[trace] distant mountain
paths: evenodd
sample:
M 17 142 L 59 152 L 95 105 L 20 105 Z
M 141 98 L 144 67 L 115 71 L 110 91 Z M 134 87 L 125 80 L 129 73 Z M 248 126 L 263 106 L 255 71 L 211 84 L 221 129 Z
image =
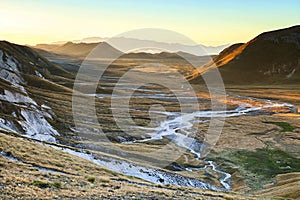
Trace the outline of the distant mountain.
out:
M 59 49 L 64 49 L 66 44 L 67 46 L 74 45 L 72 46 L 81 44 L 83 47 L 83 49 L 79 48 L 81 51 L 85 51 L 84 53 L 76 52 L 72 51 L 72 55 L 82 55 L 86 54 L 86 51 L 91 51 L 96 45 L 104 41 L 119 51 L 127 53 L 132 52 L 138 53 L 141 52 L 152 53 L 169 52 L 173 53 L 178 52 L 184 52 L 198 56 L 211 55 L 215 55 L 219 53 L 229 45 L 214 46 L 216 47 L 211 46 L 207 46 L 199 44 L 200 45 L 188 45 L 177 43 L 168 43 L 160 42 L 149 40 L 144 40 L 132 38 L 119 37 L 109 38 L 92 37 L 79 40 L 74 40 L 70 42 L 58 42 L 50 44 L 39 44 L 33 47 L 35 48 L 50 51 L 57 53 L 64 53 L 64 51 Z
M 104 41 L 108 39 L 109 38 L 97 37 L 86 37 L 88 38 L 84 38 L 79 40 L 73 40 L 70 42 L 77 43 L 93 43 L 106 42 Z M 65 41 L 64 43 L 66 43 Z
M 293 27 L 267 32 L 263 33 L 246 43 L 235 44 L 227 48 L 212 60 L 199 68 L 200 73 L 206 73 L 211 68 L 218 67 L 225 83 L 292 83 L 300 81 L 300 26 L 293 26 Z M 195 72 L 188 77 L 190 80 L 195 79 L 199 76 L 199 72 Z
M 210 58 L 210 56 L 199 56 L 181 51 L 177 52 L 163 52 L 157 51 L 153 52 L 145 51 L 147 52 L 140 51 L 136 51 L 128 53 L 123 53 L 114 48 L 105 42 L 95 43 L 77 43 L 69 42 L 63 45 L 51 44 L 40 44 L 35 46 L 35 50 L 47 58 L 53 60 L 62 59 L 73 60 L 77 60 L 84 59 L 93 49 L 93 53 L 95 53 L 96 57 L 103 58 L 116 58 L 120 57 L 126 59 L 177 59 L 181 60 L 183 59 L 187 60 L 192 63 L 196 66 L 201 65 L 208 61 Z
M 66 41 L 58 41 L 50 43 L 50 45 L 62 45 L 68 42 L 79 43 L 96 43 L 103 42 L 108 39 L 110 38 L 102 37 L 87 37 L 85 38 L 76 40 Z
M 188 45 L 177 43 L 167 43 L 148 40 L 143 40 L 131 38 L 119 37 L 115 37 L 117 38 L 110 38 L 108 41 L 109 44 L 118 49 L 124 52 L 127 52 L 133 49 L 142 49 L 139 51 L 143 51 L 144 48 L 148 49 L 151 48 L 163 51 L 168 51 L 173 53 L 176 52 L 184 52 L 198 56 L 209 55 L 215 55 L 219 53 L 221 51 L 229 45 L 223 45 L 214 47 L 210 46 L 200 45 L 202 44 L 194 45 Z
M 182 58 L 189 59 L 198 59 L 204 56 L 198 56 L 184 52 L 175 52 L 173 53 L 169 52 L 151 53 L 141 52 L 137 52 L 135 53 L 128 53 L 123 55 L 122 58 L 126 58 L 141 59 L 178 59 L 184 59 Z
M 78 57 L 82 58 L 87 56 L 91 51 L 97 47 L 97 53 L 103 58 L 109 58 L 119 56 L 123 54 L 122 52 L 116 49 L 110 45 L 104 42 L 98 43 L 78 43 L 68 42 L 62 45 L 52 44 L 40 44 L 35 46 L 36 49 L 40 49 L 48 51 L 54 53 L 59 54 L 63 54 L 65 55 Z

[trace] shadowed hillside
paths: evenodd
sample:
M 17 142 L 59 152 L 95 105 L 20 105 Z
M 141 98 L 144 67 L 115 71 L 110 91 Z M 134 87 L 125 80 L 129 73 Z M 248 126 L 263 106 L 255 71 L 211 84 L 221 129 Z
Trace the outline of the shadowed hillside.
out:
M 203 73 L 211 68 L 218 67 L 225 83 L 239 83 L 243 84 L 254 83 L 294 83 L 300 81 L 300 25 L 288 28 L 263 33 L 248 42 L 244 44 L 235 44 L 225 49 L 217 56 L 213 60 L 199 68 L 199 72 L 195 72 L 187 78 L 192 80 L 199 76 L 199 73 Z

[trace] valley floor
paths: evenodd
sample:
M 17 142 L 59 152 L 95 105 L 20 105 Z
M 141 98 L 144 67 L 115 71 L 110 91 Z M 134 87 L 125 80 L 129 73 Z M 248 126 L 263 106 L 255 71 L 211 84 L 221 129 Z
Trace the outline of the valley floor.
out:
M 122 175 L 103 168 L 95 164 L 80 158 L 50 147 L 45 143 L 37 143 L 37 141 L 5 131 L 1 131 L 0 136 L 0 166 L 0 198 L 3 199 L 262 199 L 261 197 L 249 196 L 245 196 L 244 194 L 215 192 L 207 190 L 166 185 L 158 185 L 146 182 L 142 180 Z M 264 197 L 263 199 L 272 199 Z
M 2 96 L 0 140 L 0 199 L 160 199 L 278 199 L 283 198 L 300 199 L 300 169 L 300 114 L 291 112 L 290 106 L 281 106 L 284 102 L 300 107 L 300 92 L 297 86 L 239 86 L 225 85 L 230 98 L 226 102 L 230 117 L 226 118 L 222 133 L 217 143 L 205 159 L 201 160 L 194 152 L 200 152 L 204 134 L 208 127 L 211 115 L 209 94 L 200 88 L 197 98 L 202 107 L 199 112 L 181 113 L 179 104 L 171 92 L 177 92 L 186 97 L 189 92 L 180 93 L 182 88 L 177 91 L 169 91 L 154 84 L 136 89 L 133 84 L 124 83 L 124 88 L 111 96 L 115 83 L 126 71 L 136 65 L 131 59 L 128 63 L 117 63 L 107 70 L 97 87 L 97 91 L 85 91 L 84 95 L 95 99 L 98 121 L 105 134 L 107 143 L 100 139 L 96 141 L 85 140 L 80 133 L 84 132 L 97 134 L 98 123 L 90 123 L 91 115 L 85 112 L 84 101 L 79 106 L 82 129 L 77 129 L 74 125 L 72 105 L 73 79 L 55 76 L 48 79 L 36 76 L 27 76 L 28 86 L 21 87 L 24 91 L 20 91 L 5 81 L 1 82 Z M 179 177 L 187 177 L 185 186 L 189 184 L 190 180 L 203 181 L 207 185 L 223 188 L 219 191 L 208 190 L 167 184 L 155 184 L 160 179 L 150 182 L 113 171 L 115 166 L 106 163 L 106 168 L 84 159 L 61 150 L 61 148 L 68 149 L 74 153 L 89 152 L 99 156 L 107 155 L 122 160 L 131 158 L 129 166 L 143 166 L 145 170 L 153 164 L 165 164 L 159 170 L 172 174 L 173 180 Z M 113 117 L 111 103 L 113 97 L 119 104 L 125 92 L 135 91 L 129 106 L 130 116 L 134 121 L 136 126 L 129 126 L 129 135 L 121 130 L 115 122 L 115 116 L 119 117 L 127 125 L 128 117 L 122 115 L 122 108 L 115 106 L 119 109 Z M 162 148 L 167 143 L 171 144 L 160 153 L 148 160 L 143 159 L 147 153 Z M 231 182 L 227 180 L 229 191 L 224 193 L 224 174 L 230 174 Z M 193 142 L 196 151 L 191 151 L 191 147 L 181 142 L 183 138 Z M 38 141 L 45 133 L 53 140 L 46 142 Z M 33 131 L 24 130 L 18 122 L 26 123 Z M 176 62 L 173 64 L 184 72 L 189 70 Z M 150 106 L 159 104 L 166 110 L 155 110 Z M 176 120 L 173 115 L 184 116 L 186 121 Z M 228 115 L 222 109 L 214 117 Z M 268 100 L 273 100 L 270 104 L 281 104 L 277 107 L 268 107 Z M 149 137 L 149 131 L 143 128 L 149 124 L 153 135 Z M 150 73 L 156 67 L 140 69 Z M 153 124 L 149 123 L 151 114 L 157 121 Z M 179 141 L 172 142 L 172 137 L 180 135 Z M 176 161 L 169 157 L 178 153 L 179 157 Z M 58 134 L 47 134 L 53 128 Z M 139 170 L 136 176 L 148 174 Z M 187 100 L 184 105 L 189 109 L 191 104 Z M 11 93 L 15 94 L 13 103 L 11 99 Z M 239 103 L 251 105 L 240 107 Z M 81 82 L 84 90 L 86 82 Z M 153 173 L 147 176 L 153 179 Z M 207 166 L 208 162 L 216 164 Z M 28 113 L 34 113 L 30 118 Z M 23 134 L 18 134 L 21 128 Z M 172 149 L 176 146 L 177 152 Z

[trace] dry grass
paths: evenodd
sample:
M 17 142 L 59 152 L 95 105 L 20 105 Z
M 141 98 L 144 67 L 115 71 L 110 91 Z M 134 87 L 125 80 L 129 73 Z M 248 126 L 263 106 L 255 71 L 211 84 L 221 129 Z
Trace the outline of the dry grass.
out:
M 85 160 L 52 148 L 38 144 L 29 139 L 20 139 L 6 135 L 0 134 L 0 151 L 5 151 L 23 161 L 23 163 L 8 160 L 0 156 L 0 198 L 21 198 L 30 199 L 34 198 L 53 199 L 72 198 L 97 199 L 115 197 L 119 198 L 124 197 L 129 199 L 134 197 L 143 199 L 148 198 L 166 199 L 171 198 L 186 199 L 248 199 L 255 198 L 240 194 L 215 192 L 181 187 L 159 186 L 134 178 L 115 173 Z M 223 132 L 214 150 L 219 152 L 229 149 L 245 149 L 251 151 L 269 146 L 293 153 L 299 153 L 299 115 L 285 114 L 287 115 L 259 116 L 254 117 L 245 116 L 227 119 Z M 39 79 L 28 77 L 33 86 L 27 88 L 30 94 L 40 105 L 45 103 L 50 106 L 57 116 L 51 123 L 56 129 L 65 134 L 69 134 L 64 128 L 64 124 L 73 126 L 72 117 L 71 102 L 72 92 L 69 88 L 56 84 L 43 82 L 42 88 L 38 87 Z M 230 93 L 256 97 L 277 99 L 299 105 L 300 93 L 296 90 L 291 91 L 292 88 L 273 88 L 269 90 L 267 86 L 254 88 L 227 86 Z M 113 118 L 106 108 L 110 108 L 110 102 L 108 98 L 96 101 L 99 120 L 103 122 L 102 126 L 107 130 L 107 136 L 121 134 L 113 124 Z M 290 178 L 286 181 L 281 181 L 280 186 L 270 188 L 260 194 L 274 196 L 295 197 L 298 182 Z M 201 165 L 191 154 L 183 151 L 174 152 L 171 145 L 170 148 L 164 149 L 164 153 L 158 155 L 157 159 L 168 162 L 172 160 L 169 155 L 183 155 L 177 159 L 177 163 Z M 122 151 L 134 153 L 140 156 L 148 152 L 159 149 L 161 145 L 156 143 L 140 144 L 116 144 L 113 148 L 119 147 Z M 153 104 L 161 104 L 169 111 L 178 111 L 180 107 L 176 103 L 158 100 L 146 100 L 133 98 L 131 102 L 137 108 L 147 108 Z M 231 173 L 234 183 L 233 188 L 237 191 L 247 191 L 246 179 L 238 170 L 229 168 L 225 170 Z M 115 75 L 121 75 L 130 68 L 145 61 L 129 61 L 124 63 L 124 60 L 117 63 L 123 66 L 114 66 L 107 72 Z M 291 132 L 281 132 L 281 128 L 275 124 L 265 124 L 264 121 L 285 122 L 296 128 Z M 173 61 L 172 66 L 184 74 L 191 69 L 185 62 Z M 145 123 L 147 114 L 134 111 L 131 116 L 136 117 L 136 122 L 141 124 Z M 195 173 L 179 172 L 184 175 L 201 178 L 206 178 L 203 174 Z M 210 98 L 205 89 L 200 88 L 199 97 Z M 40 172 L 37 167 L 41 167 L 54 170 L 56 172 Z M 207 130 L 208 124 L 204 123 L 198 126 L 203 133 Z M 220 177 L 216 176 L 205 180 L 215 184 Z M 68 86 L 72 85 L 72 81 L 60 78 L 61 82 Z M 203 109 L 209 108 L 208 102 L 204 102 Z M 64 139 L 69 143 L 76 142 L 69 139 Z M 91 124 L 86 124 L 87 127 L 92 128 Z M 134 181 L 134 184 L 124 180 Z M 83 117 L 89 118 L 82 112 Z M 171 61 L 167 60 L 163 62 L 169 63 Z M 138 163 L 142 161 L 133 160 Z M 148 185 L 141 186 L 140 183 Z M 147 166 L 148 163 L 141 163 Z
M 259 98 L 278 100 L 282 102 L 287 102 L 295 105 L 299 107 L 300 105 L 300 94 L 299 85 L 289 85 L 285 84 L 287 85 L 246 85 L 242 86 L 232 85 L 226 85 L 226 91 L 232 94 L 237 94 L 245 96 L 249 96 Z
M 277 176 L 275 181 L 271 184 L 266 185 L 264 190 L 257 192 L 257 194 L 262 195 L 275 196 L 284 197 L 282 198 L 300 199 L 300 189 L 299 191 L 300 185 L 300 173 L 289 173 L 285 174 L 281 174 Z
M 7 152 L 11 155 L 23 161 L 23 162 L 12 161 L 0 156 L 0 163 L 1 167 L 0 172 L 0 198 L 29 199 L 34 199 L 38 198 L 47 199 L 59 198 L 70 199 L 89 199 L 110 198 L 114 197 L 119 199 L 123 198 L 130 199 L 134 197 L 143 199 L 147 198 L 168 199 L 175 198 L 182 199 L 256 199 L 255 197 L 245 196 L 232 193 L 222 193 L 182 187 L 168 186 L 159 186 L 130 177 L 124 176 L 110 171 L 94 164 L 90 162 L 44 145 L 37 144 L 29 139 L 21 139 L 11 136 L 5 134 L 9 133 L 1 131 L 0 139 L 1 151 Z M 37 166 L 55 170 L 55 172 L 42 172 L 38 170 Z M 141 183 L 147 185 L 140 185 Z
M 297 117 L 286 117 L 290 114 L 285 115 L 281 114 L 282 115 L 243 116 L 231 118 L 226 119 L 224 127 L 217 144 L 214 149 L 216 151 L 221 151 L 227 148 L 245 149 L 252 150 L 259 148 L 263 148 L 270 144 L 274 147 L 293 153 L 300 152 L 300 143 L 299 139 L 300 127 L 300 123 Z M 263 123 L 269 121 L 284 122 L 289 124 L 295 128 L 292 132 L 282 132 L 282 128 L 275 124 L 267 123 Z M 208 124 L 202 124 L 202 129 L 204 130 L 207 128 Z

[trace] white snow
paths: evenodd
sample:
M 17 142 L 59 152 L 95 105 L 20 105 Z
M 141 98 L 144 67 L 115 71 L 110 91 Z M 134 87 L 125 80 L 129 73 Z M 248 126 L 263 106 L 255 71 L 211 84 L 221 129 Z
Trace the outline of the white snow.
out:
M 40 106 L 44 109 L 50 110 L 52 109 L 48 106 L 43 104 Z
M 2 100 L 15 103 L 28 103 L 32 104 L 36 106 L 37 105 L 35 101 L 33 101 L 30 97 L 20 94 L 21 93 L 12 92 L 8 90 L 4 90 L 4 95 L 0 95 L 0 100 Z
M 2 68 L 0 70 L 0 78 L 1 78 L 15 85 L 16 84 L 22 83 L 24 82 L 17 74 L 10 71 L 6 69 Z
M 41 78 L 44 78 L 42 74 L 37 71 L 35 71 L 35 74 Z
M 5 153 L 6 152 L 0 151 L 0 155 L 5 158 L 12 161 L 19 162 L 21 161 L 13 156 L 10 156 Z
M 18 69 L 19 64 L 15 58 L 11 56 L 6 53 L 5 56 L 6 56 L 4 61 L 4 53 L 0 49 L 0 78 L 1 78 L 11 83 L 13 87 L 17 88 L 23 92 L 23 94 L 5 89 L 4 94 L 0 94 L 0 100 L 5 101 L 12 103 L 19 104 L 18 107 L 21 108 L 21 114 L 23 118 L 17 120 L 22 127 L 27 135 L 28 136 L 37 139 L 51 142 L 55 142 L 55 135 L 60 135 L 49 123 L 44 117 L 52 118 L 51 113 L 50 115 L 51 108 L 45 105 L 41 106 L 42 110 L 37 109 L 39 108 L 37 103 L 31 98 L 28 95 L 25 88 L 21 84 L 25 84 L 24 80 L 20 76 L 20 72 Z M 4 119 L 0 118 L 0 128 L 16 132 L 20 132 L 12 121 L 8 121 Z M 34 71 L 36 75 L 42 78 L 45 78 L 38 71 Z M 15 112 L 11 114 L 17 118 L 17 114 Z M 34 65 L 32 62 L 30 64 Z
M 12 84 L 12 86 L 13 86 L 19 89 L 23 92 L 25 93 L 26 92 L 24 88 L 19 84 L 23 84 L 26 82 L 19 76 L 20 72 L 18 69 L 18 62 L 11 56 L 6 55 L 7 57 L 5 62 L 3 59 L 4 54 L 3 53 L 0 49 L 0 78 L 5 80 Z
M 14 72 L 19 72 L 18 67 L 17 69 L 18 63 L 13 57 L 6 54 L 6 60 L 5 62 L 3 58 L 4 54 L 0 49 L 0 64 L 1 68 L 4 68 Z
M 19 122 L 22 127 L 25 131 L 26 134 L 30 137 L 36 139 L 50 142 L 54 142 L 56 141 L 54 136 L 52 135 L 59 135 L 59 134 L 49 123 L 44 117 L 43 115 L 38 112 L 32 111 L 21 110 L 21 114 L 24 118 L 26 120 L 20 120 Z
M 179 175 L 175 173 L 164 172 L 159 170 L 141 166 L 122 160 L 120 160 L 104 156 L 98 159 L 96 159 L 93 155 L 82 152 L 78 152 L 67 148 L 63 148 L 52 146 L 53 147 L 64 151 L 68 153 L 85 159 L 116 172 L 131 176 L 137 177 L 150 182 L 160 184 L 170 184 L 179 186 L 195 187 L 205 189 L 209 189 L 219 191 L 224 189 L 212 186 L 199 180 Z
M 41 111 L 36 107 L 38 106 L 36 102 L 28 96 L 18 93 L 12 92 L 4 89 L 4 94 L 0 96 L 0 100 L 6 101 L 14 103 L 20 103 L 25 104 L 28 106 L 19 105 L 21 108 L 21 114 L 24 119 L 19 119 L 18 123 L 21 125 L 25 133 L 30 137 L 37 139 L 51 142 L 55 142 L 55 138 L 54 135 L 60 135 L 48 122 L 44 117 L 52 118 L 51 114 L 45 111 Z M 20 132 L 16 127 L 13 122 L 0 118 L 0 128 L 16 132 Z M 43 108 L 47 108 L 49 112 L 51 108 L 44 105 Z M 16 116 L 15 111 L 11 116 Z M 28 108 L 32 108 L 32 110 L 28 110 Z
M 272 74 L 271 70 L 267 70 L 269 71 L 266 71 L 262 74 L 267 75 L 271 75 Z
M 16 127 L 13 122 L 10 122 L 12 121 L 6 119 L 0 118 L 0 129 L 5 130 L 7 130 L 13 132 L 18 132 L 17 128 Z
M 53 173 L 58 173 L 58 171 L 51 169 L 40 167 L 38 167 L 38 171 L 40 172 Z M 60 171 L 59 173 L 61 173 Z

